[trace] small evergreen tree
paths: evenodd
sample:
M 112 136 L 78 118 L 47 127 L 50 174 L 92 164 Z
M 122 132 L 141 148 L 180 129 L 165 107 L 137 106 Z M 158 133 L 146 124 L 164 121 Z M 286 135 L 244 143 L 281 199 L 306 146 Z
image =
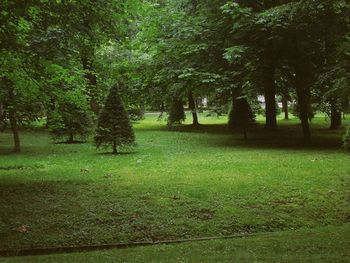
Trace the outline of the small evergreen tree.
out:
M 77 136 L 81 140 L 85 141 L 90 133 L 92 125 L 91 114 L 88 107 L 86 98 L 78 92 L 71 91 L 66 93 L 64 97 L 58 103 L 55 110 L 49 114 L 48 125 L 50 133 L 54 141 L 60 140 L 64 140 L 68 143 L 74 143 Z
M 228 125 L 229 129 L 233 131 L 236 130 L 242 130 L 244 134 L 244 138 L 247 139 L 247 127 L 255 122 L 255 117 L 249 104 L 246 99 L 247 98 L 238 98 L 233 101 L 231 110 L 229 114 L 229 120 Z
M 349 127 L 343 139 L 343 146 L 346 150 L 350 152 L 350 129 Z
M 111 146 L 114 154 L 117 154 L 117 147 L 125 145 L 130 145 L 134 144 L 135 139 L 131 124 L 127 113 L 122 102 L 118 92 L 118 86 L 114 85 L 110 90 L 109 94 L 107 98 L 103 109 L 98 119 L 98 123 L 94 140 L 97 147 L 106 146 L 106 147 Z
M 181 98 L 175 97 L 172 102 L 170 107 L 168 121 L 168 125 L 170 126 L 175 123 L 180 124 L 184 121 L 186 117 L 185 114 L 183 104 L 183 100 L 182 102 Z

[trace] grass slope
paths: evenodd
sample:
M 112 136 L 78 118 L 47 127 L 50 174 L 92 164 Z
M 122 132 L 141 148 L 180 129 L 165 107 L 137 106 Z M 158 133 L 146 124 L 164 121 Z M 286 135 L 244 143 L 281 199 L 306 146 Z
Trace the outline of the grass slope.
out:
M 23 142 L 23 154 L 11 154 L 12 140 L 10 132 L 0 133 L 0 249 L 139 241 L 219 235 L 316 228 L 329 225 L 341 226 L 349 221 L 350 181 L 350 156 L 340 149 L 342 131 L 328 131 L 323 118 L 317 118 L 313 124 L 314 142 L 307 147 L 302 146 L 301 130 L 297 120 L 281 121 L 279 130 L 269 134 L 259 126 L 248 133 L 249 140 L 244 142 L 242 134 L 229 134 L 222 124 L 226 122 L 225 118 L 218 119 L 201 117 L 202 126 L 195 128 L 186 125 L 167 132 L 164 122 L 156 122 L 156 115 L 149 115 L 145 120 L 135 125 L 138 146 L 134 153 L 117 156 L 97 152 L 92 144 L 52 144 L 46 132 L 40 129 L 23 131 L 21 135 Z

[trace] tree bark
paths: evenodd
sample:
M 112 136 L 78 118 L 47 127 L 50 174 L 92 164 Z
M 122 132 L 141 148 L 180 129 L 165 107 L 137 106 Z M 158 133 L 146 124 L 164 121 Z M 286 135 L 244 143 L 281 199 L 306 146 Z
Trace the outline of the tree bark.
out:
M 4 131 L 6 127 L 5 115 L 4 106 L 4 105 L 1 101 L 0 103 L 0 132 Z
M 193 95 L 192 91 L 189 91 L 188 93 L 189 109 L 191 110 L 193 122 L 192 124 L 195 125 L 199 125 L 197 112 L 196 105 Z
M 113 146 L 113 154 L 117 154 L 118 152 L 117 151 L 117 147 L 115 139 L 113 142 L 112 148 Z
M 269 58 L 267 54 L 266 57 L 264 61 L 263 70 L 263 84 L 265 101 L 266 123 L 265 127 L 270 130 L 273 130 L 277 128 L 276 111 L 276 100 L 275 96 L 276 96 L 275 73 L 275 67 L 271 58 Z
M 300 117 L 302 126 L 304 141 L 307 144 L 311 142 L 311 136 L 309 124 L 309 101 L 310 89 L 308 85 L 306 79 L 308 77 L 303 75 L 303 69 L 301 69 L 298 65 L 296 68 L 296 74 L 295 79 L 297 95 L 299 105 L 300 109 Z
M 342 124 L 342 116 L 341 112 L 337 106 L 336 102 L 334 99 L 331 103 L 331 123 L 330 128 L 331 130 L 335 130 L 340 128 Z
M 47 111 L 47 116 L 46 123 L 45 127 L 48 128 L 49 128 L 51 120 L 50 121 L 51 115 L 51 113 L 55 111 L 56 107 L 56 102 L 54 97 L 52 96 L 51 95 Z
M 243 129 L 244 137 L 244 139 L 247 140 L 248 139 L 247 134 L 247 130 L 245 126 Z
M 289 119 L 288 101 L 288 96 L 284 94 L 282 98 L 282 106 L 284 114 L 284 119 L 287 120 Z
M 1 122 L 4 118 L 4 106 L 2 102 L 0 102 L 0 120 Z
M 69 138 L 67 142 L 70 144 L 72 144 L 74 141 L 74 136 L 71 132 Z
M 16 111 L 15 104 L 15 95 L 13 89 L 12 84 L 10 80 L 5 80 L 6 84 L 5 85 L 7 86 L 9 103 L 8 109 L 9 113 L 9 119 L 13 135 L 14 145 L 13 151 L 16 152 L 20 152 L 21 150 L 19 134 L 18 126 L 17 121 Z
M 85 76 L 88 82 L 88 90 L 89 102 L 91 110 L 97 115 L 98 115 L 100 109 L 97 100 L 97 78 L 93 67 L 92 60 L 86 54 L 82 54 L 82 58 L 81 58 L 83 69 L 86 71 Z

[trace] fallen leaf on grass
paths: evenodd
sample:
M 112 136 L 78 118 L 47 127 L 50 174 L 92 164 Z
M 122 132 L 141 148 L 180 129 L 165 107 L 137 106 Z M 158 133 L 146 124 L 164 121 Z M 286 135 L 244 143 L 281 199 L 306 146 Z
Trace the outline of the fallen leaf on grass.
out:
M 28 231 L 29 230 L 29 226 L 27 225 L 22 225 L 20 226 L 15 229 L 17 232 L 24 233 Z

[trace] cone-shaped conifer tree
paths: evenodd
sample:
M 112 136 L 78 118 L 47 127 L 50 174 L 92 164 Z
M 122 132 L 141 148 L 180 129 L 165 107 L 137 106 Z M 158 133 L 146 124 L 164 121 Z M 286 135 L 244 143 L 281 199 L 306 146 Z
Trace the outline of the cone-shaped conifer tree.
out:
M 134 135 L 130 121 L 127 113 L 122 102 L 118 92 L 118 86 L 114 85 L 110 90 L 109 94 L 106 100 L 105 104 L 99 117 L 96 132 L 94 139 L 97 147 L 105 146 L 106 147 L 111 146 L 115 155 L 117 152 L 117 147 L 125 145 L 130 145 L 134 144 Z
M 186 116 L 185 115 L 182 99 L 175 96 L 173 99 L 172 103 L 171 103 L 169 111 L 168 124 L 170 126 L 175 123 L 180 124 L 181 124 L 181 122 L 185 120 Z
M 229 114 L 229 120 L 228 125 L 230 130 L 242 130 L 244 134 L 245 139 L 247 139 L 247 134 L 246 130 L 249 125 L 255 122 L 255 117 L 250 106 L 248 102 L 245 98 L 236 98 L 232 104 L 232 108 Z

